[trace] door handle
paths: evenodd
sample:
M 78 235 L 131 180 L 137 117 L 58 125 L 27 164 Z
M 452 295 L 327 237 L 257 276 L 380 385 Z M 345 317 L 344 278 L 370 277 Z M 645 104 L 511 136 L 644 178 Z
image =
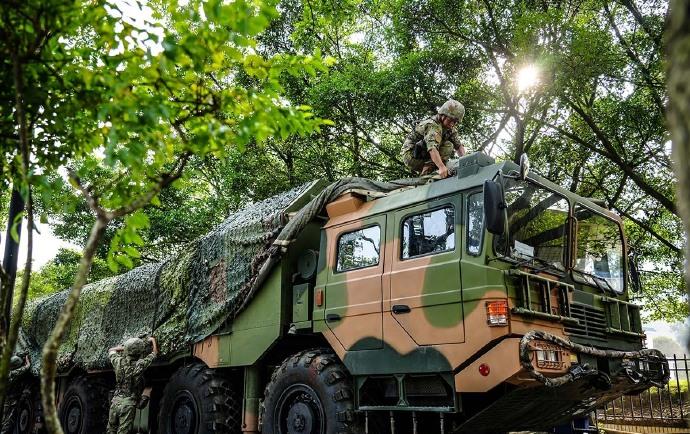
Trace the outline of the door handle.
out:
M 333 322 L 341 320 L 341 316 L 337 314 L 327 314 L 326 317 L 326 321 L 329 322 Z
M 407 305 L 393 305 L 392 308 L 392 312 L 395 314 L 399 314 L 410 313 L 411 311 L 410 307 Z

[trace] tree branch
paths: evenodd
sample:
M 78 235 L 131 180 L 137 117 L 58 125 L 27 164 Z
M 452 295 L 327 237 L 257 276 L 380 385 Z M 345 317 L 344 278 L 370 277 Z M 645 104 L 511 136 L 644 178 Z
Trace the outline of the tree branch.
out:
M 93 226 L 85 247 L 75 279 L 75 282 L 69 293 L 54 327 L 43 348 L 43 360 L 41 368 L 41 391 L 44 416 L 48 432 L 59 434 L 63 433 L 57 413 L 55 391 L 55 380 L 57 372 L 57 361 L 58 351 L 65 332 L 71 320 L 82 290 L 85 284 L 98 246 L 107 226 L 108 222 L 104 217 L 98 216 Z
M 23 313 L 25 309 L 29 287 L 32 267 L 33 245 L 34 217 L 33 219 L 33 199 L 30 190 L 29 191 L 26 208 L 27 218 L 27 253 L 22 284 L 16 306 L 14 310 L 14 315 L 11 315 L 11 322 L 6 344 L 3 350 L 2 357 L 2 363 L 0 363 L 0 378 L 7 379 L 9 371 L 9 361 L 15 349 L 18 338 L 20 325 L 21 325 Z M 7 381 L 0 381 L 0 397 L 4 397 L 6 393 Z
M 621 0 L 621 3 L 626 7 L 650 38 L 653 42 L 657 50 L 661 51 L 661 43 L 662 33 L 658 32 L 655 34 L 646 19 L 642 15 L 632 0 Z
M 610 24 L 620 44 L 623 48 L 626 54 L 631 61 L 636 64 L 641 72 L 644 79 L 647 84 L 658 111 L 663 115 L 665 112 L 665 107 L 659 95 L 656 91 L 657 87 L 652 78 L 649 69 L 642 61 L 637 54 L 633 51 L 631 46 L 624 39 L 615 21 L 615 19 L 609 7 L 608 2 L 604 2 L 604 9 Z
M 619 207 L 614 205 L 614 209 L 651 235 L 668 248 L 675 253 L 678 254 L 682 253 L 681 249 L 675 246 L 669 241 L 658 233 L 652 227 L 640 220 L 631 215 L 630 213 Z
M 588 114 L 580 107 L 567 97 L 563 96 L 564 101 L 572 108 L 589 127 L 607 152 L 603 152 L 598 148 L 586 145 L 607 158 L 622 170 L 642 190 L 651 197 L 656 200 L 673 214 L 678 215 L 678 211 L 676 206 L 671 199 L 665 196 L 651 185 L 639 174 L 637 170 L 621 158 L 616 149 L 605 134 L 596 124 L 592 117 Z M 577 139 L 578 143 L 585 144 L 585 140 Z
M 78 176 L 72 169 L 68 169 L 68 175 L 71 181 L 72 185 L 80 191 L 82 195 L 85 199 L 90 209 L 94 212 L 100 217 L 105 217 L 106 211 L 100 206 L 98 197 L 92 194 L 91 188 L 83 185 L 80 178 Z
M 10 358 L 15 348 L 26 301 L 30 279 L 33 244 L 33 205 L 29 175 L 30 159 L 30 140 L 24 103 L 24 80 L 22 64 L 17 46 L 12 54 L 12 64 L 15 104 L 15 115 L 19 133 L 21 164 L 21 184 L 26 187 L 27 197 L 27 206 L 26 211 L 28 216 L 27 235 L 27 256 L 19 299 L 14 314 L 14 321 L 11 314 L 7 321 L 9 328 L 6 339 L 2 348 L 2 354 L 0 360 L 0 404 L 4 405 L 5 401 Z M 9 287 L 7 278 L 3 285 L 3 301 L 12 303 L 12 300 L 8 300 L 10 292 L 13 288 Z M 21 191 L 18 187 L 16 191 Z
M 162 189 L 170 185 L 171 183 L 180 178 L 191 156 L 191 152 L 185 152 L 177 160 L 172 171 L 161 175 L 158 182 L 144 194 L 133 201 L 129 204 L 107 213 L 108 221 L 118 218 L 133 212 L 149 204 L 154 197 L 159 194 Z

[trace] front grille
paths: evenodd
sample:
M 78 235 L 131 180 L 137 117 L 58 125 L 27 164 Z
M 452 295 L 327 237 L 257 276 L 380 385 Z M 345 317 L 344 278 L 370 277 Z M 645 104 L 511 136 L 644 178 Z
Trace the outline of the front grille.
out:
M 571 303 L 571 316 L 579 320 L 579 324 L 575 325 L 570 324 L 565 326 L 564 330 L 569 335 L 586 338 L 602 340 L 606 340 L 607 319 L 604 310 L 595 308 L 586 304 L 576 303 Z

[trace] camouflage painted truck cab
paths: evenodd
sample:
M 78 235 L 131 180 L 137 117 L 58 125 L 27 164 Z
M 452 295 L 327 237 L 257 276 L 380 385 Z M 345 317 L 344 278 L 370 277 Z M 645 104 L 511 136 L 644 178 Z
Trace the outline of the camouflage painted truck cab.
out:
M 140 288 L 155 288 L 155 315 L 142 321 L 136 309 L 109 321 L 105 309 L 97 316 L 84 306 L 75 346 L 66 352 L 60 385 L 59 407 L 66 433 L 101 432 L 108 389 L 112 387 L 112 375 L 101 361 L 108 346 L 93 345 L 95 333 L 79 332 L 93 327 L 105 330 L 99 342 L 113 342 L 143 329 L 135 324 L 150 324 L 154 335 L 163 337 L 163 355 L 146 374 L 152 391 L 150 404 L 139 412 L 137 422 L 142 431 L 164 433 L 246 433 L 295 434 L 503 432 L 514 430 L 545 429 L 566 423 L 619 396 L 638 392 L 668 380 L 668 363 L 656 350 L 644 350 L 639 308 L 628 301 L 628 292 L 639 283 L 629 260 L 620 218 L 591 200 L 577 196 L 511 162 L 496 163 L 486 155 L 476 154 L 460 159 L 456 176 L 438 181 L 412 180 L 384 183 L 351 178 L 329 186 L 319 181 L 302 187 L 282 203 L 263 207 L 282 216 L 271 223 L 256 218 L 266 237 L 249 237 L 229 220 L 221 226 L 222 238 L 210 236 L 200 240 L 194 253 L 185 254 L 156 268 L 125 274 L 120 281 L 85 291 L 87 299 L 102 300 L 107 295 L 115 310 Z M 40 347 L 42 319 L 52 315 L 39 306 L 25 323 L 26 346 Z M 38 425 L 30 422 L 16 432 L 32 432 Z M 25 401 L 23 411 L 36 415 L 36 407 Z M 236 272 L 245 260 L 249 276 Z M 112 331 L 112 321 L 129 324 Z M 253 241 L 265 247 L 252 250 Z M 226 246 L 213 251 L 207 245 Z

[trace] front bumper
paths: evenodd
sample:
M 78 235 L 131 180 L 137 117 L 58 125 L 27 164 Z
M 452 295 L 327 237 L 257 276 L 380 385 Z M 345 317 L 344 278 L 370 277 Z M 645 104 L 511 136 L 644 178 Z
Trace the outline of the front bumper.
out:
M 568 422 L 574 418 L 585 416 L 595 409 L 623 395 L 638 393 L 654 385 L 665 385 L 670 377 L 668 363 L 661 353 L 655 350 L 645 350 L 633 352 L 609 351 L 583 346 L 543 332 L 532 332 L 521 339 L 520 356 L 522 367 L 536 380 L 533 385 L 517 386 L 461 425 L 456 432 L 461 433 L 477 433 L 503 431 L 546 430 L 558 425 Z M 546 376 L 538 371 L 534 365 L 535 359 L 532 355 L 533 346 L 529 345 L 536 340 L 563 347 L 567 352 L 586 354 L 600 358 L 620 359 L 615 372 L 605 372 L 583 364 L 572 364 L 565 374 L 557 376 Z

